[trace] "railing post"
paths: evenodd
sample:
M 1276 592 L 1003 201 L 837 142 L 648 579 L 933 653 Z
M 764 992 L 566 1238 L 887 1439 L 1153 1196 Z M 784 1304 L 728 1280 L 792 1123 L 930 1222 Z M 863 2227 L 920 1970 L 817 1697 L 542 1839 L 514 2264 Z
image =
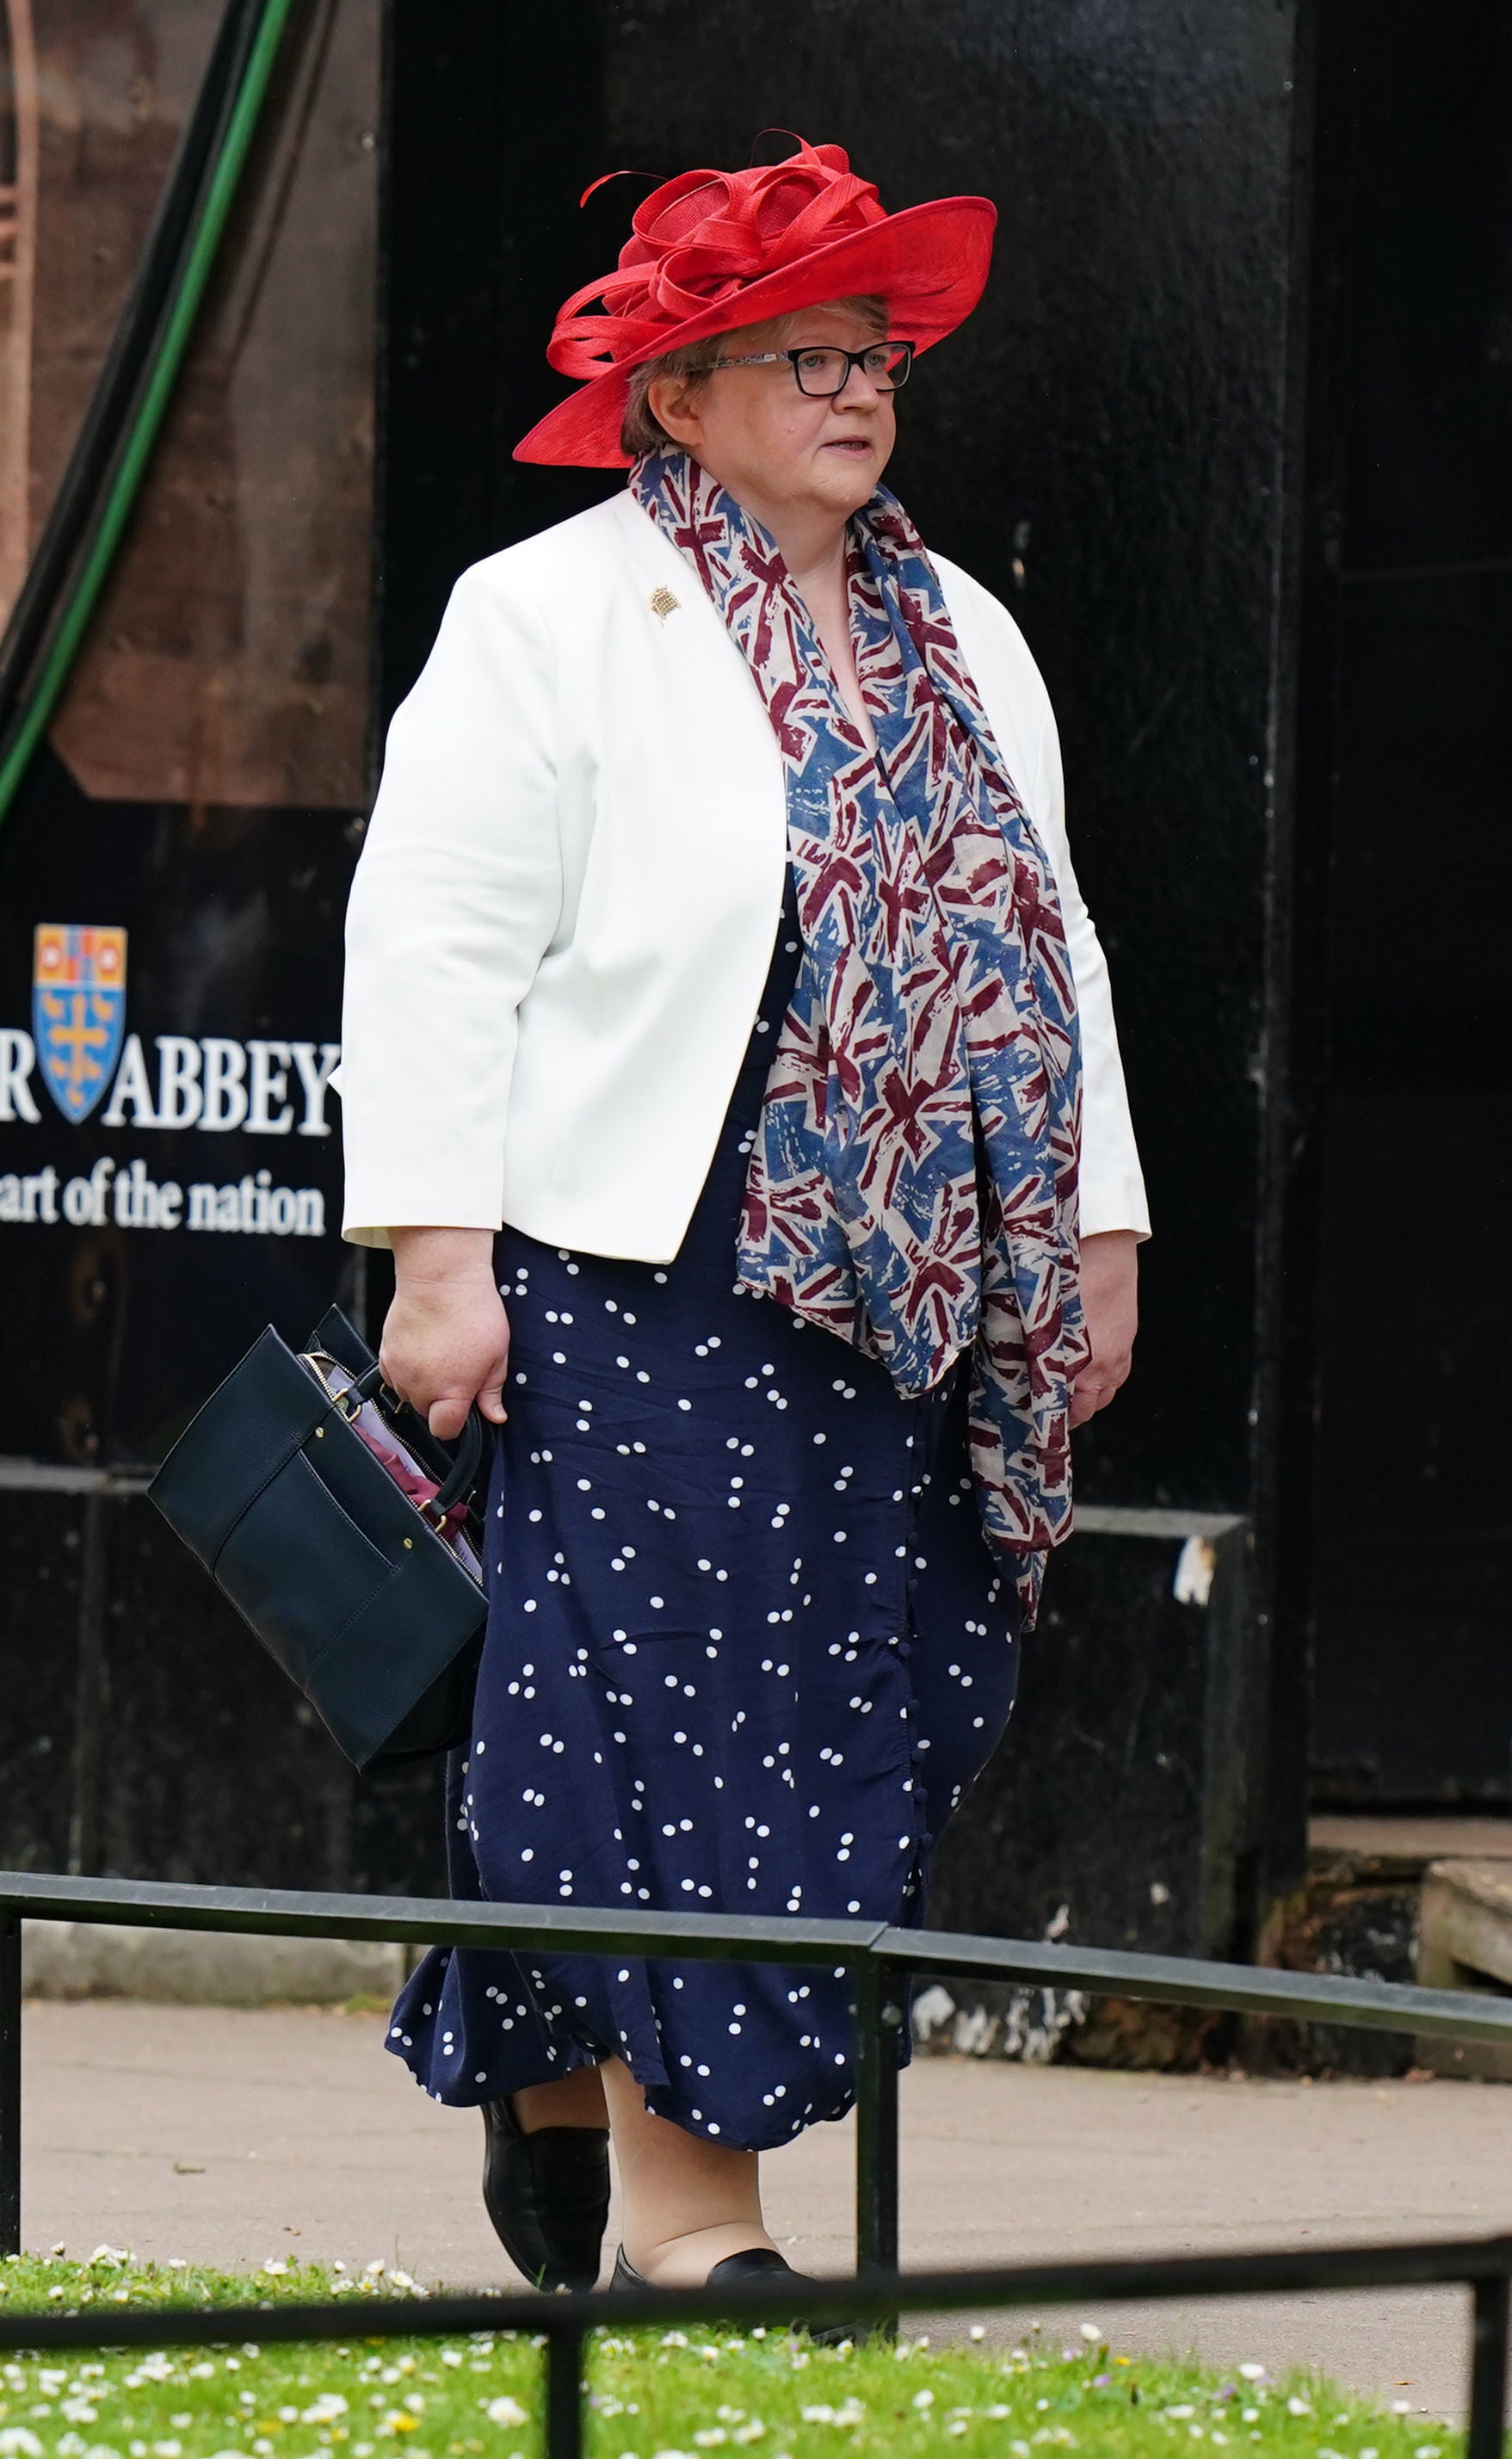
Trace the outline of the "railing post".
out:
M 1507 2273 L 1477 2279 L 1473 2284 L 1473 2317 L 1469 2420 L 1465 2459 L 1502 2459 L 1506 2420 L 1506 2394 L 1509 2342 L 1509 2280 Z
M 898 2136 L 897 2036 L 903 2018 L 896 1995 L 899 1977 L 880 1959 L 866 1952 L 855 1968 L 855 2048 L 857 2085 L 856 2193 L 856 2266 L 859 2273 L 896 2272 L 898 2257 Z
M 583 2445 L 581 2371 L 584 2346 L 583 2333 L 577 2327 L 553 2327 L 547 2321 L 544 2459 L 582 2459 Z
M 21 1921 L 17 1914 L 0 1914 L 0 2257 L 21 2251 L 21 2015 L 22 2011 Z

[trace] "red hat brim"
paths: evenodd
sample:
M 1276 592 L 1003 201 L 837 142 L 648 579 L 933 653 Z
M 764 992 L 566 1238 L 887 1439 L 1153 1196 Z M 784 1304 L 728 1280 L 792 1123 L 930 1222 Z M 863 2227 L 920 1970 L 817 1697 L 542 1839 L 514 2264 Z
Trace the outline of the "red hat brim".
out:
M 843 297 L 878 295 L 887 301 L 894 333 L 923 351 L 949 334 L 973 311 L 982 294 L 990 264 L 997 208 L 985 198 L 958 197 L 910 207 L 834 242 L 724 298 L 702 314 L 668 328 L 651 345 L 586 382 L 538 422 L 514 449 L 514 459 L 532 463 L 606 468 L 631 466 L 620 441 L 631 368 L 688 344 Z

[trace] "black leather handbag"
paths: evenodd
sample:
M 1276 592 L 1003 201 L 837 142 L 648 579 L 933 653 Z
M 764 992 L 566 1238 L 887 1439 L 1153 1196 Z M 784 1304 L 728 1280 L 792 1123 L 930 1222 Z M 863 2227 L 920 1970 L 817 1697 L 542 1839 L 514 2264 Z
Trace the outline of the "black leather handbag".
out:
M 149 1487 L 153 1501 L 325 1723 L 346 1757 L 361 1770 L 442 1752 L 468 1738 L 485 1611 L 478 1517 L 468 1506 L 483 1462 L 484 1423 L 474 1408 L 453 1454 L 438 1443 L 418 1416 L 385 1391 L 376 1360 L 344 1314 L 332 1308 L 299 1355 L 269 1326 L 179 1437 Z

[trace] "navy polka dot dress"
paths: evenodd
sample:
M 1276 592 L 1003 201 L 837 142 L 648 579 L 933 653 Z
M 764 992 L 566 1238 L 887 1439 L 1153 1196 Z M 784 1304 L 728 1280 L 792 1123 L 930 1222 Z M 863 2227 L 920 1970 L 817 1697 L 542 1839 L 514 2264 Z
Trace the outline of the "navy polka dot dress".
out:
M 1017 1595 L 982 1538 L 966 1462 L 964 1362 L 924 1399 L 900 1400 L 882 1366 L 733 1283 L 735 1233 L 749 1144 L 800 954 L 790 888 L 761 1011 L 701 1200 L 676 1263 L 662 1268 L 551 1249 L 507 1228 L 494 1253 L 512 1327 L 510 1381 L 488 1505 L 489 1617 L 471 1747 L 449 1770 L 449 1851 L 453 1894 L 494 1900 L 903 1921 L 919 1918 L 930 1846 L 1008 1721 L 1017 1676 Z M 824 1969 L 432 1950 L 396 2002 L 388 2043 L 440 2101 L 477 2104 L 620 2053 L 662 2116 L 728 2145 L 763 2150 L 846 2111 L 852 2095 L 852 2031 L 846 1977 Z

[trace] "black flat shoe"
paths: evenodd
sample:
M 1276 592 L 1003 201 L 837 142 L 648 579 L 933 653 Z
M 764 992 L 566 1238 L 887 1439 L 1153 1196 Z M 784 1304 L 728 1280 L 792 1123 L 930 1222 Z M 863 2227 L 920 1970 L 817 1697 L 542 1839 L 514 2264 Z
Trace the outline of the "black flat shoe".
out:
M 507 2097 L 481 2106 L 487 2134 L 482 2195 L 491 2223 L 513 2262 L 539 2290 L 590 2290 L 597 2284 L 609 2206 L 610 2181 L 607 2129 L 551 2127 L 528 2134 L 520 2129 Z
M 712 2266 L 704 2284 L 708 2287 L 738 2284 L 781 2273 L 805 2280 L 811 2276 L 795 2273 L 782 2255 L 772 2248 L 752 2248 L 725 2257 Z M 789 2327 L 804 2331 L 818 2345 L 838 2345 L 845 2342 L 856 2342 L 863 2336 L 864 2326 L 841 2322 L 815 2328 L 798 2321 Z M 642 2288 L 653 2285 L 629 2263 L 622 2246 L 618 2249 L 612 2285 L 620 2288 Z

